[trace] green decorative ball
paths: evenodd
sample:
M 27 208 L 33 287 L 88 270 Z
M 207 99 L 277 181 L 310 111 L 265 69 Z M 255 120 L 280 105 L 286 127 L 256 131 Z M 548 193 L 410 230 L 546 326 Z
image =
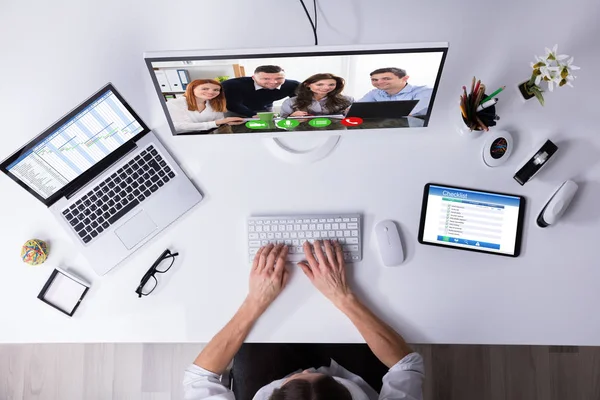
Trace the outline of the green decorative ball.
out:
M 41 264 L 45 262 L 48 256 L 48 245 L 45 241 L 37 239 L 28 240 L 22 247 L 21 255 L 23 262 L 33 266 Z

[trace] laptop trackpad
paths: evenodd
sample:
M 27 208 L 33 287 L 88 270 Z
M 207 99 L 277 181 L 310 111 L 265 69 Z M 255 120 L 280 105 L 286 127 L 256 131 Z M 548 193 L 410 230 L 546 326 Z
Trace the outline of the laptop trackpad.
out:
M 146 212 L 142 210 L 123 225 L 114 231 L 126 248 L 130 250 L 157 229 L 156 225 Z

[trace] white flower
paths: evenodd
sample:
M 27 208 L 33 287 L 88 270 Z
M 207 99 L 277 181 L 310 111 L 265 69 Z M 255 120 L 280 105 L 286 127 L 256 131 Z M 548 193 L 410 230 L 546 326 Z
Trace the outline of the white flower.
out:
M 545 48 L 546 54 L 544 58 L 545 60 L 552 61 L 558 61 L 566 59 L 570 56 L 566 55 L 557 55 L 557 51 L 558 45 L 556 44 L 551 50 L 547 48 Z
M 570 57 L 565 63 L 561 63 L 561 65 L 568 68 L 570 72 L 571 71 L 574 70 L 578 70 L 581 68 L 572 64 L 574 60 L 574 57 Z

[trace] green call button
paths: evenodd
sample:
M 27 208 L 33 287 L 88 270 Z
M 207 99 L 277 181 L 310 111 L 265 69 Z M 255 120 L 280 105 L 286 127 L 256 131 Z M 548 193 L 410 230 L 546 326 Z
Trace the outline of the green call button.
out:
M 245 126 L 250 129 L 265 129 L 269 127 L 268 122 L 269 121 L 254 120 L 252 121 L 250 121 L 246 122 Z
M 309 125 L 313 126 L 318 128 L 325 127 L 331 124 L 331 120 L 327 118 L 315 118 L 309 121 Z

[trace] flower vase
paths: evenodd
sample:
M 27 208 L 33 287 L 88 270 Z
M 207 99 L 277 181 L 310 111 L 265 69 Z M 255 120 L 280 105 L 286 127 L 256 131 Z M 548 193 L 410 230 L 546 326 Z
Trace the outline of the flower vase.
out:
M 529 81 L 525 81 L 518 85 L 518 87 L 519 91 L 525 101 L 535 97 L 535 94 L 531 91 L 529 89 L 529 84 L 528 86 Z

